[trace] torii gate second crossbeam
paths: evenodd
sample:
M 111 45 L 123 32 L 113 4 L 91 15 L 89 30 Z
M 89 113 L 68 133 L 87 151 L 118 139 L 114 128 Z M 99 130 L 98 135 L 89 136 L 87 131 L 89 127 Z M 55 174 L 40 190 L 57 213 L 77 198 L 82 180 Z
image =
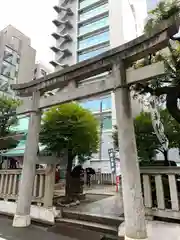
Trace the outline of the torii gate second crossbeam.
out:
M 170 37 L 177 33 L 179 28 L 179 21 L 171 23 L 167 22 L 162 22 L 162 26 L 159 27 L 159 31 L 150 36 L 142 36 L 132 41 L 89 60 L 77 64 L 39 79 L 23 84 L 13 85 L 13 89 L 21 96 L 27 97 L 32 96 L 32 99 L 24 102 L 24 104 L 17 109 L 18 115 L 30 111 L 30 118 L 27 141 L 25 152 L 21 183 L 16 214 L 13 222 L 13 226 L 22 227 L 30 225 L 30 210 L 33 184 L 35 173 L 35 165 L 38 143 L 40 127 L 40 110 L 47 107 L 61 103 L 77 100 L 96 95 L 113 90 L 115 94 L 115 102 L 117 118 L 118 131 L 120 151 L 122 179 L 125 225 L 125 240 L 147 240 L 147 235 L 143 202 L 142 197 L 141 188 L 139 167 L 137 159 L 137 154 L 130 99 L 129 85 L 139 81 L 146 81 L 159 75 L 164 74 L 164 69 L 161 63 L 154 65 L 145 67 L 139 70 L 126 69 L 132 64 L 132 62 L 164 48 L 167 47 Z M 87 86 L 79 87 L 78 82 L 89 77 L 99 74 L 106 71 L 110 72 L 109 76 L 100 82 L 96 82 Z M 68 91 L 64 93 L 61 90 L 58 95 L 50 97 L 46 99 L 41 98 L 42 93 L 58 87 L 61 88 L 67 87 Z

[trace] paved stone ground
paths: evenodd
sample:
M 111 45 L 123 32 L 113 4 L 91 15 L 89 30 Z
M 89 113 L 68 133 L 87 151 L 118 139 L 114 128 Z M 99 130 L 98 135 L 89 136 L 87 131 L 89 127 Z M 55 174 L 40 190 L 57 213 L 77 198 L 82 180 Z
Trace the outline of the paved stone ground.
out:
M 180 240 L 180 225 L 175 223 L 169 223 L 158 221 L 147 221 L 147 226 L 148 240 Z M 124 226 L 124 222 L 119 229 L 119 232 L 120 236 L 124 236 L 124 231 L 125 227 Z
M 89 194 L 99 194 L 113 196 L 111 195 L 116 195 L 116 187 L 111 185 L 91 185 L 93 186 L 89 188 L 85 186 L 84 189 L 84 193 Z M 56 190 L 54 192 L 55 194 L 60 196 L 64 196 L 65 190 L 63 189 L 59 189 L 59 191 L 56 187 Z
M 83 205 L 75 206 L 69 209 L 66 209 L 66 211 L 71 211 L 71 212 L 75 211 L 78 212 L 82 212 L 91 214 L 95 214 L 99 216 L 101 216 L 118 217 L 123 214 L 123 203 L 122 198 L 120 194 L 115 194 L 117 195 L 107 197 L 98 201 L 93 202 L 88 204 Z
M 57 234 L 53 232 L 48 232 L 46 228 L 36 226 L 32 225 L 30 227 L 26 228 L 13 228 L 12 225 L 12 219 L 8 219 L 7 217 L 0 217 L 0 240 L 42 240 L 40 239 L 47 240 L 79 240 L 79 239 L 71 237 L 67 237 L 58 233 L 59 234 Z
M 101 239 L 104 235 L 104 234 L 97 232 L 81 228 L 77 228 L 64 225 L 59 225 L 51 227 L 43 227 L 36 225 L 31 225 L 30 227 L 26 228 L 13 228 L 12 225 L 12 219 L 2 216 L 0 216 L 0 240 L 53 240 L 101 240 Z
M 68 209 L 66 209 L 66 211 L 70 211 L 83 212 L 91 214 L 96 214 L 100 216 L 102 215 L 103 216 L 118 217 L 123 214 L 123 205 L 122 196 L 120 192 L 116 194 L 116 187 L 111 185 L 93 185 L 91 189 L 86 187 L 85 186 L 84 191 L 88 196 L 89 198 L 93 198 L 93 199 L 89 204 L 88 201 L 83 203 L 78 206 L 75 206 Z M 60 189 L 62 190 L 55 190 L 55 194 L 59 195 L 60 196 L 64 195 L 64 189 Z M 96 196 L 97 194 L 97 198 L 96 200 Z M 101 196 L 103 197 L 98 197 Z

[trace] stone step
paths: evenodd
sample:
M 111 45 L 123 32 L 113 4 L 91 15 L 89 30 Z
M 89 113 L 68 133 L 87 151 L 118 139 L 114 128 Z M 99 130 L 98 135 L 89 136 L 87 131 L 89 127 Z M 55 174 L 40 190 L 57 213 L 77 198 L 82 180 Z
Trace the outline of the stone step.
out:
M 86 229 L 99 232 L 106 234 L 111 234 L 109 235 L 117 236 L 118 232 L 118 227 L 114 226 L 110 226 L 98 223 L 91 222 L 87 221 L 78 220 L 74 219 L 62 218 L 57 218 L 56 220 L 56 225 L 58 226 L 57 224 L 60 223 L 62 224 L 63 223 L 69 226 L 71 226 L 75 228 L 79 228 Z
M 124 220 L 124 218 L 122 217 L 116 217 L 104 216 L 95 214 L 91 214 L 87 212 L 83 212 L 63 210 L 62 215 L 63 218 L 65 218 L 77 220 L 90 222 L 104 224 L 104 225 L 113 226 L 119 227 L 119 226 Z
M 86 240 L 104 240 L 124 240 L 124 237 L 120 237 L 120 238 L 117 236 L 100 232 L 99 232 L 96 230 L 91 230 L 76 226 L 72 226 L 66 223 L 62 222 L 55 222 L 57 223 L 46 231 L 56 233 L 56 234 L 60 234 L 71 239 Z

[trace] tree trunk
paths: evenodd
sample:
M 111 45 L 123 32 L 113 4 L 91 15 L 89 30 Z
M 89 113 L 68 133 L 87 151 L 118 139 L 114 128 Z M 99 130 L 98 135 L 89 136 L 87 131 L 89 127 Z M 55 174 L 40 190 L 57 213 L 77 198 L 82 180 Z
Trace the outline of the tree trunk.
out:
M 0 169 L 2 169 L 2 167 L 3 161 L 0 161 Z
M 169 112 L 174 119 L 179 123 L 180 123 L 180 111 L 178 105 L 178 100 L 180 96 L 180 94 L 179 89 L 175 89 L 173 86 L 172 89 L 169 90 L 169 92 L 166 97 L 166 106 Z
M 71 174 L 73 159 L 75 157 L 73 157 L 71 152 L 68 151 L 68 159 L 66 171 L 66 183 L 65 192 L 65 196 L 68 202 L 69 201 L 71 200 Z
M 164 164 L 165 166 L 169 166 L 168 154 L 168 150 L 164 150 L 163 152 L 164 158 Z

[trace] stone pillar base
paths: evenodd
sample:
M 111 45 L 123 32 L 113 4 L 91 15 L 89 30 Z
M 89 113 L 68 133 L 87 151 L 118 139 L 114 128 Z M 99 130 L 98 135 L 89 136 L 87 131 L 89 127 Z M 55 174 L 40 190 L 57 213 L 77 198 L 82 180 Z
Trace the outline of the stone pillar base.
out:
M 126 236 L 125 235 L 125 240 L 148 240 L 148 238 L 147 238 L 143 239 L 145 238 L 141 239 L 130 238 Z
M 15 215 L 13 221 L 13 227 L 26 227 L 30 225 L 31 223 L 31 219 L 30 215 L 20 216 L 22 215 Z
M 125 229 L 125 222 L 124 222 L 122 223 L 121 223 L 118 229 L 118 236 L 123 239 L 126 240 L 148 240 L 148 236 L 147 238 L 134 238 L 126 236 Z

